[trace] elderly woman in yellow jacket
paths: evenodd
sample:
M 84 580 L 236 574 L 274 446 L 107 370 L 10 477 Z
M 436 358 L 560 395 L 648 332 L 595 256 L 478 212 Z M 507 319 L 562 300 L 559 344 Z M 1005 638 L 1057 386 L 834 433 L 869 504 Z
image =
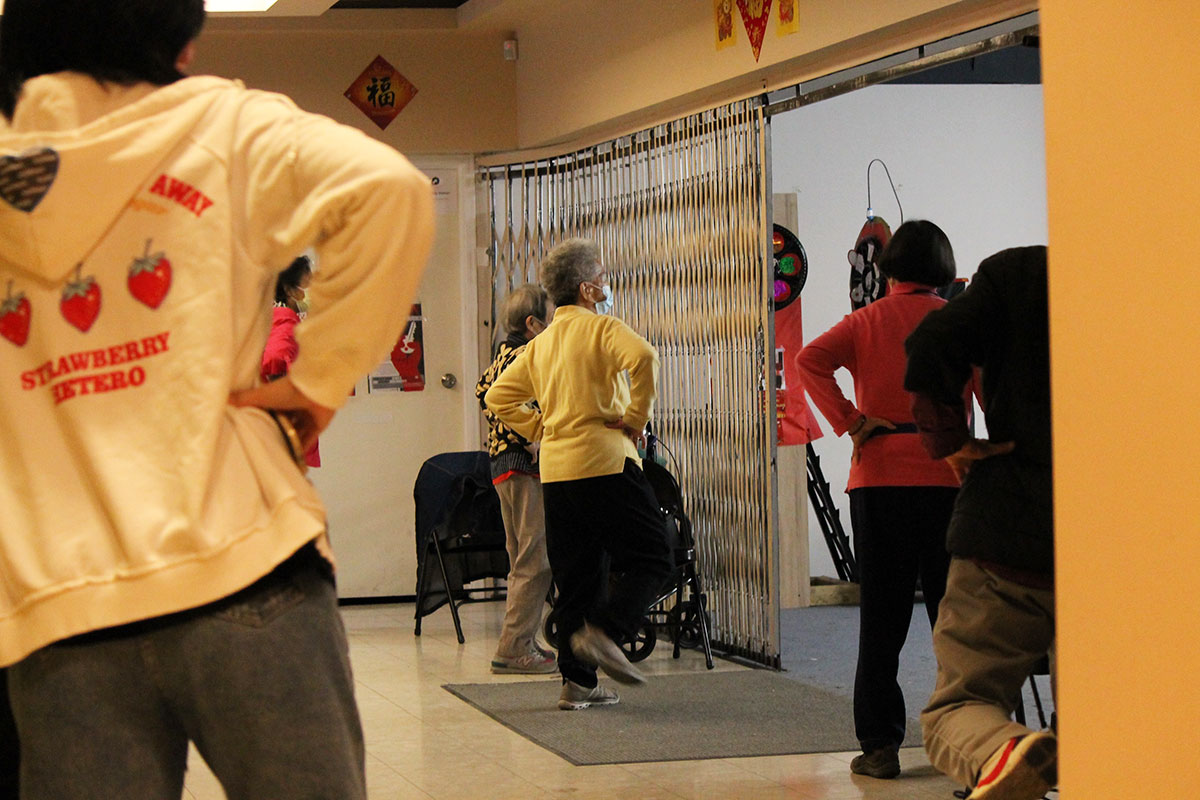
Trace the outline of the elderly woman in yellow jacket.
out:
M 622 683 L 641 683 L 644 679 L 616 644 L 631 635 L 672 570 L 660 509 L 639 465 L 636 444 L 652 412 L 659 357 L 651 345 L 618 318 L 608 315 L 612 305 L 611 294 L 595 243 L 574 238 L 557 246 L 541 265 L 541 281 L 558 309 L 551 324 L 495 382 L 484 399 L 497 418 L 530 441 L 541 441 L 540 457 L 549 558 L 559 594 L 557 602 L 559 667 L 564 683 L 558 706 L 565 711 L 618 702 L 617 694 L 597 683 L 596 666 Z M 620 576 L 609 592 L 609 567 Z

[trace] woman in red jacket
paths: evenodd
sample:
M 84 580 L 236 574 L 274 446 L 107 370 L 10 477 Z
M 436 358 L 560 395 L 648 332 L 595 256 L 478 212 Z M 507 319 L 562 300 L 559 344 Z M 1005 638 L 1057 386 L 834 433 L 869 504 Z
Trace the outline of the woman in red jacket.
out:
M 305 290 L 311 281 L 312 273 L 311 262 L 307 257 L 301 256 L 294 260 L 279 276 L 276 284 L 272 326 L 263 354 L 261 376 L 264 381 L 273 381 L 286 375 L 292 362 L 298 355 L 298 347 L 295 337 L 295 328 L 306 311 Z M 321 467 L 319 445 L 315 441 L 305 455 L 305 462 L 310 467 Z
M 908 221 L 898 229 L 881 256 L 878 267 L 888 280 L 888 295 L 852 313 L 803 349 L 797 358 L 805 389 L 838 435 L 848 432 L 854 445 L 848 491 L 861 592 L 859 650 L 854 693 L 855 728 L 863 753 L 850 764 L 853 773 L 889 779 L 899 775 L 898 749 L 905 736 L 906 714 L 903 694 L 897 681 L 899 655 L 909 630 L 918 576 L 932 628 L 945 587 L 949 560 L 944 539 L 959 482 L 945 461 L 931 459 L 920 444 L 903 384 L 906 361 L 903 341 L 928 312 L 945 304 L 935 288 L 950 283 L 957 275 L 951 245 L 943 231 L 929 221 Z M 833 374 L 842 367 L 853 375 L 856 403 L 845 398 Z

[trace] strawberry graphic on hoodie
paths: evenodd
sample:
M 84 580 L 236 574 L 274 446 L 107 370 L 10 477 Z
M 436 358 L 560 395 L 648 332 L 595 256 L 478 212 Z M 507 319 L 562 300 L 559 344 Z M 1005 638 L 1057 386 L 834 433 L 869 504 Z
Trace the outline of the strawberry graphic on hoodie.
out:
M 162 250 L 151 254 L 152 239 L 147 239 L 145 249 L 145 253 L 133 261 L 129 269 L 127 283 L 130 293 L 138 300 L 152 309 L 157 309 L 170 289 L 172 276 L 171 264 Z
M 81 277 L 82 262 L 76 266 L 76 280 L 68 282 L 61 295 L 60 309 L 65 319 L 82 332 L 87 332 L 98 317 L 101 305 L 101 291 L 93 276 Z
M 17 345 L 22 347 L 26 343 L 30 327 L 31 309 L 30 304 L 23 293 L 12 294 L 13 281 L 9 281 L 5 300 L 0 305 L 0 335 Z

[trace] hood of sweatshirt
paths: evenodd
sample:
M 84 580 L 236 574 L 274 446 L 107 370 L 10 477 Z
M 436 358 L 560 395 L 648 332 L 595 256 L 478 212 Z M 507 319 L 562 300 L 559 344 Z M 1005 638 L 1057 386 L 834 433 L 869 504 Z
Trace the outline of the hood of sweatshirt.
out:
M 25 83 L 11 124 L 0 119 L 0 264 L 22 276 L 46 284 L 63 283 L 86 257 L 167 156 L 181 145 L 231 82 L 211 76 L 188 78 L 163 88 L 141 84 L 130 87 L 102 83 L 79 73 L 60 73 L 33 78 Z M 176 202 L 197 204 L 207 202 L 203 195 L 188 197 L 195 190 L 185 184 L 173 186 L 165 184 L 155 189 Z

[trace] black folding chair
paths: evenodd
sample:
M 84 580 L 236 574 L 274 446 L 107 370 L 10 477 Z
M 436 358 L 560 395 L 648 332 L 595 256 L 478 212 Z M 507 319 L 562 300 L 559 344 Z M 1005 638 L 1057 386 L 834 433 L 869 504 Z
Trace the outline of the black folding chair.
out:
M 506 591 L 504 586 L 466 588 L 467 584 L 486 578 L 505 578 L 510 570 L 499 498 L 492 484 L 487 452 L 441 453 L 425 461 L 418 474 L 414 489 L 418 570 L 414 634 L 420 636 L 422 618 L 445 604 L 449 604 L 459 644 L 465 643 L 458 607 L 461 603 L 505 599 Z

